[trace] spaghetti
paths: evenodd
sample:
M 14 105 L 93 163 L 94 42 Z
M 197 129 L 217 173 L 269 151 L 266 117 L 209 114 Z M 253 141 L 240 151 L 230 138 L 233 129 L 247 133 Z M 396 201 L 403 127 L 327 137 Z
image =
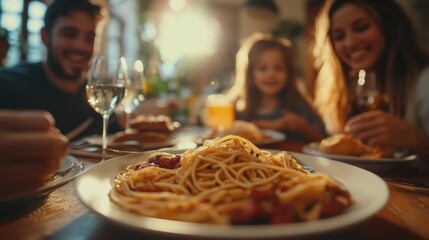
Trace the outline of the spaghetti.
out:
M 239 136 L 230 135 L 224 137 L 206 141 L 201 147 L 187 151 L 180 155 L 174 155 L 167 153 L 155 153 L 150 156 L 148 162 L 140 162 L 129 166 L 115 177 L 114 185 L 109 193 L 110 200 L 122 208 L 140 215 L 175 220 L 203 223 L 233 224 L 268 223 L 278 223 L 308 221 L 337 215 L 342 213 L 352 203 L 349 192 L 327 175 L 322 174 L 310 173 L 299 164 L 286 151 L 274 154 L 268 151 L 259 149 L 249 141 Z

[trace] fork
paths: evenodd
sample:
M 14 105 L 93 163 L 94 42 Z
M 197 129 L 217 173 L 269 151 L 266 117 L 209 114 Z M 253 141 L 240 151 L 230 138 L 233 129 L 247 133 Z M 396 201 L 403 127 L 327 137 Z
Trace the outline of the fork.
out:
M 316 172 L 312 166 L 303 162 L 297 158 L 292 155 L 293 159 L 295 159 L 297 163 L 301 165 L 304 169 L 311 173 L 316 173 Z M 343 182 L 342 182 L 336 178 L 332 176 L 330 177 L 341 186 L 345 188 L 345 186 Z
M 73 139 L 83 132 L 83 131 L 89 127 L 89 126 L 93 121 L 93 117 L 88 117 L 87 119 L 80 124 L 75 128 L 66 134 L 65 135 L 69 140 Z
M 311 173 L 315 173 L 315 172 L 314 168 L 310 165 L 303 162 L 292 155 L 291 155 L 293 159 L 295 159 L 297 163 L 301 165 L 304 169 Z

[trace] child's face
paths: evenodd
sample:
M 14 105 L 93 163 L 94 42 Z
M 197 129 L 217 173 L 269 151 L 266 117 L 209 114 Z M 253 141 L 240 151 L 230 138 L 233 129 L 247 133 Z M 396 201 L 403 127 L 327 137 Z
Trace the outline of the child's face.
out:
M 253 72 L 255 83 L 258 88 L 263 94 L 268 95 L 275 95 L 281 91 L 285 86 L 287 82 L 287 72 L 286 67 L 285 60 L 282 55 L 278 50 L 274 49 L 270 49 L 261 53 L 260 58 L 256 62 Z
M 356 70 L 360 69 L 364 69 L 368 70 L 374 67 L 382 54 L 385 47 L 385 38 L 379 25 L 371 15 L 363 8 L 351 3 L 347 3 L 338 9 L 333 15 L 331 20 L 332 24 L 330 31 L 330 36 L 332 40 L 333 46 L 336 53 L 341 60 L 351 68 Z

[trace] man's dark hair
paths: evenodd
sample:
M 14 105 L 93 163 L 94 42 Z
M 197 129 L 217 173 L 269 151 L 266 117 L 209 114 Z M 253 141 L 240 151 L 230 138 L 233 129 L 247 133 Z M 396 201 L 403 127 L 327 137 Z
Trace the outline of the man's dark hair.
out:
M 97 21 L 101 18 L 100 10 L 101 12 L 101 7 L 92 3 L 88 0 L 54 0 L 48 7 L 44 17 L 44 21 L 45 25 L 44 27 L 47 31 L 51 31 L 56 20 L 60 17 L 65 16 L 72 12 L 77 11 L 81 11 L 85 12 L 91 16 Z

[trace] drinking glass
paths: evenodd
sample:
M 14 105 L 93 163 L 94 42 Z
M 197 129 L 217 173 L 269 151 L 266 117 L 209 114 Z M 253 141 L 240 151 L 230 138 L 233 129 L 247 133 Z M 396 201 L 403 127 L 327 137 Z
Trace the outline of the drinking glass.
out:
M 235 112 L 233 103 L 227 99 L 225 95 L 221 94 L 212 94 L 207 97 L 205 108 L 205 113 L 204 115 L 205 121 L 204 121 L 207 126 L 214 130 L 221 132 L 231 128 L 232 125 L 235 119 Z
M 139 104 L 145 100 L 144 93 L 145 80 L 143 70 L 144 72 L 144 67 L 142 61 L 138 60 L 134 63 L 134 66 L 131 73 L 131 77 L 129 79 L 127 87 L 127 92 L 122 102 L 126 116 L 126 126 L 125 131 L 128 132 L 130 131 L 130 122 L 131 114 L 139 105 Z
M 111 58 L 107 56 L 94 56 L 91 63 L 91 66 L 88 72 L 88 80 L 86 88 L 87 97 L 89 103 L 96 111 L 102 115 L 103 119 L 102 146 L 104 154 L 107 147 L 107 132 L 109 116 L 122 100 L 126 92 L 127 81 L 127 65 L 125 60 L 123 57 L 119 58 Z
M 362 69 L 358 73 L 358 77 L 355 92 L 356 97 L 355 102 L 355 107 L 357 112 L 360 113 L 367 111 L 375 110 L 379 110 L 388 111 L 388 97 L 380 92 L 378 88 L 377 83 L 376 76 L 374 72 L 368 72 Z

